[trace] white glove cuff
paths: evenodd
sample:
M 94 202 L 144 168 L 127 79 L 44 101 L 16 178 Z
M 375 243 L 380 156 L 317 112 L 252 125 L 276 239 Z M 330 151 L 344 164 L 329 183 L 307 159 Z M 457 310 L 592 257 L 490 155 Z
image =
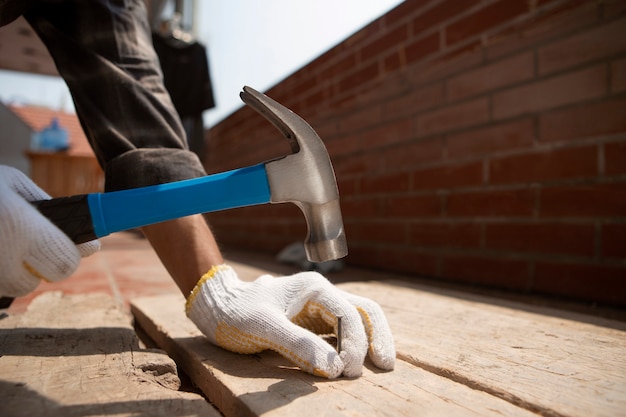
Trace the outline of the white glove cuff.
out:
M 212 343 L 216 344 L 217 321 L 213 318 L 218 310 L 215 302 L 214 297 L 228 297 L 225 288 L 225 283 L 235 284 L 239 279 L 235 271 L 228 265 L 223 264 L 221 265 L 213 266 L 208 272 L 203 275 L 189 295 L 187 299 L 185 308 L 186 314 L 209 339 Z

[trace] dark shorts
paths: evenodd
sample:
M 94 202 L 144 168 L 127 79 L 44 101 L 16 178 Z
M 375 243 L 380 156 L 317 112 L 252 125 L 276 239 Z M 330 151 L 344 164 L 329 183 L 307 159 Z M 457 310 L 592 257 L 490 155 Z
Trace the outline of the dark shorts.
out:
M 0 0 L 0 22 L 5 23 L 14 15 L 22 13 L 49 50 L 60 74 L 69 87 L 80 122 L 105 174 L 107 192 L 203 176 L 205 172 L 198 157 L 188 149 L 180 119 L 165 88 L 159 62 L 153 47 L 143 0 L 70 0 L 14 1 Z

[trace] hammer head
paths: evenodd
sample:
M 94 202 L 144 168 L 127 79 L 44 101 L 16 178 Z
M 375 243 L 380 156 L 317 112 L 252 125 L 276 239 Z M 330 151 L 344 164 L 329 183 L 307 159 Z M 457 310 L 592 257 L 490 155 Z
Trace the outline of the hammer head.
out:
M 262 115 L 284 134 L 290 143 L 293 154 L 267 162 L 265 166 L 269 183 L 272 203 L 290 202 L 297 205 L 303 212 L 308 226 L 308 231 L 304 244 L 307 257 L 311 262 L 321 262 L 338 259 L 347 255 L 347 245 L 339 201 L 339 195 L 333 168 L 327 151 L 321 139 L 306 121 L 279 103 L 249 87 L 245 87 L 240 95 L 243 101 Z

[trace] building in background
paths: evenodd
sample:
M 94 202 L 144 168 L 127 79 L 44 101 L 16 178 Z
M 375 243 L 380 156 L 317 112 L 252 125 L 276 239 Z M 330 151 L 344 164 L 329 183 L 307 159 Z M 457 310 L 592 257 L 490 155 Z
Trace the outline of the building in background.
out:
M 102 191 L 104 183 L 104 175 L 97 162 L 76 115 L 38 106 L 8 106 L 0 103 L 0 164 L 16 167 L 32 178 L 34 182 L 54 197 Z M 69 141 L 69 149 L 60 151 L 42 150 L 33 145 L 33 138 L 53 123 L 55 119 L 60 127 L 66 131 Z

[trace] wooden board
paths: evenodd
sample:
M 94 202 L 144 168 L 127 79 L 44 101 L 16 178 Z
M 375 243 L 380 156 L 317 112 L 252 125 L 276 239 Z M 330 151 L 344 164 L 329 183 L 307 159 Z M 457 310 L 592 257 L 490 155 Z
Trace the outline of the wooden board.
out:
M 619 322 L 548 309 L 501 302 L 492 298 L 474 296 L 448 291 L 437 293 L 427 287 L 421 287 L 400 282 L 383 283 L 371 282 L 356 282 L 338 285 L 344 290 L 376 300 L 385 311 L 393 331 L 399 357 L 430 371 L 445 376 L 547 416 L 626 416 L 626 324 Z
M 271 351 L 256 355 L 238 355 L 211 345 L 184 314 L 184 300 L 181 295 L 135 298 L 131 303 L 131 308 L 139 324 L 160 346 L 168 352 L 226 417 L 243 416 L 289 417 L 294 416 L 383 416 L 398 417 L 433 416 L 537 416 L 535 414 L 481 391 L 424 370 L 407 362 L 399 361 L 394 372 L 380 372 L 368 363 L 363 376 L 354 380 L 340 379 L 331 381 L 311 376 L 296 369 L 289 362 Z
M 26 313 L 0 318 L 0 415 L 4 417 L 15 416 L 93 416 L 104 415 L 127 416 L 191 416 L 200 415 L 217 417 L 221 415 L 199 394 L 178 391 L 180 384 L 175 364 L 163 351 L 140 349 L 138 340 L 131 324 L 131 317 L 124 313 L 107 295 L 83 295 L 65 296 L 58 292 L 43 294 L 33 301 Z

